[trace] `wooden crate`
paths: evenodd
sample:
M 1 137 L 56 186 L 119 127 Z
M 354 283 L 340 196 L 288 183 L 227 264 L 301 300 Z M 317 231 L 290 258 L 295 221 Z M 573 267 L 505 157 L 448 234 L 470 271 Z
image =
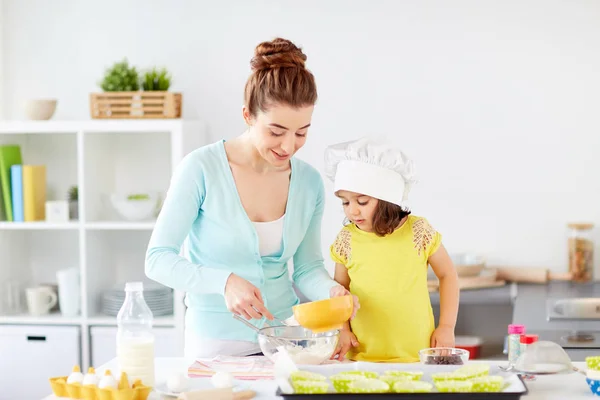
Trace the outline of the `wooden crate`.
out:
M 124 119 L 177 118 L 181 118 L 182 98 L 182 94 L 165 91 L 138 91 L 134 92 L 114 92 L 90 93 L 90 105 L 91 117 L 95 119 Z

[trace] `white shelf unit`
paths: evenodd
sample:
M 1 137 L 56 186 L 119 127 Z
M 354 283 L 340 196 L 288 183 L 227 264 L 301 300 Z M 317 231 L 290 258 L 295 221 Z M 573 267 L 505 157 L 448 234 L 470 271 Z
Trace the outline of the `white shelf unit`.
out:
M 79 267 L 81 282 L 81 315 L 74 317 L 63 317 L 59 312 L 36 317 L 27 313 L 24 293 L 21 293 L 22 313 L 14 315 L 0 315 L 0 325 L 79 326 L 81 333 L 81 357 L 82 369 L 87 369 L 90 363 L 92 340 L 91 329 L 96 326 L 116 327 L 116 317 L 101 314 L 100 296 L 103 291 L 132 280 L 148 281 L 144 272 L 144 256 L 154 224 L 153 220 L 137 222 L 125 221 L 115 213 L 109 201 L 110 193 L 140 193 L 157 192 L 164 198 L 174 169 L 187 153 L 207 143 L 206 128 L 202 122 L 179 120 L 88 120 L 84 121 L 32 121 L 0 122 L 0 144 L 20 144 L 24 164 L 45 164 L 47 169 L 47 200 L 66 200 L 68 187 L 76 184 L 79 189 L 79 220 L 62 223 L 0 221 L 0 283 L 8 280 L 20 282 L 21 288 L 56 283 L 56 272 L 62 268 Z M 176 348 L 182 349 L 184 316 L 183 293 L 174 292 L 174 315 L 156 317 L 154 323 L 157 328 L 172 328 L 173 338 L 181 343 Z

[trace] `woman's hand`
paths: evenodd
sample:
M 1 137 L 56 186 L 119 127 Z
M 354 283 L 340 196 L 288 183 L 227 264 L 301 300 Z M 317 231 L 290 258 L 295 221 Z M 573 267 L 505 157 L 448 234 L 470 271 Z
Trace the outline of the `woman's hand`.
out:
M 455 345 L 455 336 L 453 327 L 450 326 L 440 325 L 433 333 L 431 336 L 430 344 L 432 348 L 439 347 L 446 347 L 453 348 Z
M 330 290 L 330 297 L 336 297 L 348 295 L 352 294 L 345 288 L 341 285 L 333 286 Z M 360 308 L 360 304 L 357 296 L 353 295 L 353 311 L 350 320 L 354 319 L 356 315 L 357 310 Z
M 353 347 L 358 347 L 359 343 L 356 337 L 352 331 L 348 328 L 345 328 L 340 331 L 340 335 L 336 349 L 331 358 L 332 360 L 336 360 L 340 361 L 343 360 L 347 352 Z
M 227 280 L 224 293 L 226 305 L 229 311 L 233 313 L 241 316 L 248 320 L 253 319 L 261 319 L 263 316 L 272 321 L 274 316 L 265 308 L 260 290 L 248 281 L 232 273 Z

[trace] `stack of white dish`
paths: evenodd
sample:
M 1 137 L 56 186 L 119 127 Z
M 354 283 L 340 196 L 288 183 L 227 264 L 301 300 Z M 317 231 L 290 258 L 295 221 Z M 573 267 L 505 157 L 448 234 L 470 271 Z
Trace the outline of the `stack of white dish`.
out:
M 145 301 L 155 317 L 159 316 L 172 315 L 174 311 L 173 290 L 157 283 L 144 283 L 144 290 L 143 294 Z M 124 290 L 125 284 L 119 284 L 108 290 L 101 293 L 101 310 L 104 315 L 117 316 L 117 315 L 125 299 L 126 294 Z

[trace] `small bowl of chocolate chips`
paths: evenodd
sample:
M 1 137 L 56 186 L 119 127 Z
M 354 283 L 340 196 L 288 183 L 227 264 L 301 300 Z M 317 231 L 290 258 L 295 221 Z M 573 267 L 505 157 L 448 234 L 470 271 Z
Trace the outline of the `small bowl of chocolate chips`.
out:
M 427 365 L 462 365 L 466 364 L 469 358 L 469 351 L 456 348 L 428 348 L 420 351 L 419 354 L 421 363 Z

